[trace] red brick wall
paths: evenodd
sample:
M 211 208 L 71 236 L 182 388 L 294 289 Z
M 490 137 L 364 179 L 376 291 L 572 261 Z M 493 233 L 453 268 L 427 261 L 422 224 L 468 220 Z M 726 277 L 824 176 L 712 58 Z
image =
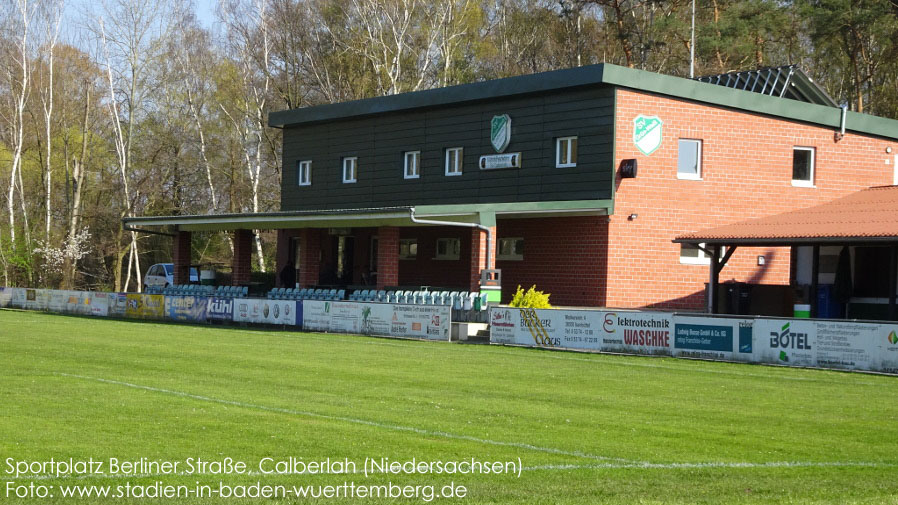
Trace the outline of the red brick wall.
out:
M 616 99 L 616 167 L 622 159 L 638 159 L 638 178 L 617 180 L 615 211 L 609 222 L 607 306 L 617 307 L 657 307 L 699 309 L 704 306 L 704 285 L 708 277 L 708 266 L 680 264 L 679 245 L 670 241 L 677 235 L 755 217 L 761 217 L 821 203 L 870 186 L 892 184 L 894 166 L 886 163 L 886 146 L 898 151 L 898 143 L 849 132 L 836 143 L 833 129 L 720 108 L 618 88 Z M 722 271 L 719 279 L 774 284 L 789 284 L 790 251 L 786 248 L 739 248 Z M 640 114 L 659 116 L 663 122 L 663 140 L 659 149 L 647 156 L 638 151 L 633 141 L 634 118 Z M 677 180 L 678 138 L 702 139 L 702 180 Z M 815 188 L 791 186 L 793 145 L 815 147 Z M 757 255 L 766 255 L 767 266 L 757 267 Z M 628 222 L 627 215 L 637 213 L 639 218 Z
M 399 284 L 399 245 L 400 229 L 396 227 L 380 227 L 378 230 L 378 263 L 377 288 L 382 290 L 386 286 L 395 286 Z
M 190 278 L 189 274 L 191 261 L 191 242 L 192 234 L 188 231 L 178 231 L 175 236 L 174 240 L 173 255 L 173 281 L 174 285 L 186 284 L 190 282 Z
M 503 238 L 522 237 L 524 241 L 524 261 L 497 260 L 496 265 L 502 272 L 502 302 L 509 302 L 519 284 L 525 289 L 535 284 L 537 289 L 551 294 L 550 302 L 554 305 L 589 306 L 601 306 L 605 304 L 604 291 L 606 280 L 606 254 L 608 241 L 607 218 L 594 216 L 532 219 L 510 219 L 498 221 L 498 237 Z
M 299 234 L 300 238 L 300 257 L 297 265 L 300 287 L 307 288 L 319 284 L 321 251 L 322 247 L 321 240 L 322 230 L 316 229 L 302 229 Z
M 491 227 L 492 239 L 491 243 L 487 245 L 488 237 L 485 231 L 478 228 L 472 228 L 470 234 L 471 249 L 472 253 L 470 257 L 470 284 L 468 290 L 474 292 L 479 292 L 480 288 L 481 270 L 495 268 L 497 243 L 497 232 L 496 227 Z M 487 265 L 487 247 L 490 247 L 489 258 L 489 265 Z
M 471 264 L 471 233 L 470 229 L 460 227 L 440 226 L 428 227 L 408 227 L 400 229 L 400 239 L 417 238 L 418 250 L 416 259 L 410 260 L 399 260 L 399 286 L 425 285 L 462 290 L 470 290 Z M 458 238 L 460 242 L 460 254 L 458 260 L 437 260 L 433 259 L 436 255 L 436 243 L 438 238 Z
M 252 244 L 253 234 L 251 230 L 235 230 L 234 235 L 234 254 L 232 260 L 232 285 L 248 285 L 251 279 L 251 268 Z

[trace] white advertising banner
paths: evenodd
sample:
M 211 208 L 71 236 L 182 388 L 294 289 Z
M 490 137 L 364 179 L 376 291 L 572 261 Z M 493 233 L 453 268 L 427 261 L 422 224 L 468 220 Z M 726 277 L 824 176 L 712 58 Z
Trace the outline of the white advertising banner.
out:
M 449 340 L 451 326 L 450 322 L 451 310 L 448 306 L 374 303 L 333 301 L 314 301 L 303 301 L 303 328 L 307 330 L 432 339 L 433 340 Z
M 45 311 L 49 310 L 51 290 L 39 289 L 29 289 L 25 288 L 25 304 L 24 308 L 30 310 L 38 310 Z
M 808 320 L 796 319 L 772 319 L 758 318 L 755 323 L 755 361 L 796 366 L 874 370 L 886 366 L 879 357 L 884 357 L 892 354 L 886 350 L 891 345 L 889 325 L 843 321 Z
M 290 300 L 246 299 L 234 299 L 233 317 L 233 321 L 238 322 L 244 322 L 270 324 L 285 325 L 297 325 L 297 310 L 298 302 Z
M 115 295 L 113 293 L 95 292 L 86 292 L 87 298 L 87 304 L 91 315 L 105 317 L 108 315 L 110 298 Z
M 495 307 L 490 310 L 490 321 L 491 341 L 498 343 L 548 347 L 653 354 L 670 354 L 672 342 L 672 314 L 663 312 L 648 312 L 536 309 L 526 309 L 507 307 Z
M 12 298 L 10 303 L 10 307 L 23 309 L 26 308 L 27 294 L 27 290 L 24 288 L 12 288 Z
M 0 308 L 5 308 L 10 307 L 12 302 L 13 294 L 15 288 L 4 287 L 0 287 Z

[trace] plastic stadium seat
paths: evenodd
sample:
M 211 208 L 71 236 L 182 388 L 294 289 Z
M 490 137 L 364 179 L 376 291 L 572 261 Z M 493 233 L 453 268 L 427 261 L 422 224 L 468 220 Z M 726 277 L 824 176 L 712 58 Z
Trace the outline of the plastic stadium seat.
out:
M 337 291 L 335 296 L 335 300 L 343 300 L 345 297 L 345 290 L 341 290 L 343 289 Z
M 433 294 L 430 292 L 423 292 L 422 302 L 426 305 L 430 305 L 433 304 Z

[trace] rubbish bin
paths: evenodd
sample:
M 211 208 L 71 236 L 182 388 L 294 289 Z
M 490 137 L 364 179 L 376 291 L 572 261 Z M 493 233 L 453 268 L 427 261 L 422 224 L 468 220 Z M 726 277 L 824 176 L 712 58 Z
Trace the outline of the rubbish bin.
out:
M 822 318 L 842 318 L 842 304 L 835 299 L 834 285 L 827 284 L 818 286 L 817 295 L 817 317 Z

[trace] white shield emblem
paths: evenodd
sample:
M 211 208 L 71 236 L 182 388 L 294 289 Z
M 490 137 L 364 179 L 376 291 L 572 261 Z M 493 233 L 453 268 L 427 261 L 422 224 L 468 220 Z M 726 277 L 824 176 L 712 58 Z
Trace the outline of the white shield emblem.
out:
M 663 123 L 661 119 L 656 116 L 651 116 L 639 115 L 634 120 L 634 128 L 633 139 L 636 146 L 643 154 L 649 155 L 659 148 L 662 142 L 662 129 Z
M 497 153 L 502 153 L 506 148 L 510 142 L 511 130 L 511 118 L 506 114 L 494 116 L 491 121 L 491 143 Z

